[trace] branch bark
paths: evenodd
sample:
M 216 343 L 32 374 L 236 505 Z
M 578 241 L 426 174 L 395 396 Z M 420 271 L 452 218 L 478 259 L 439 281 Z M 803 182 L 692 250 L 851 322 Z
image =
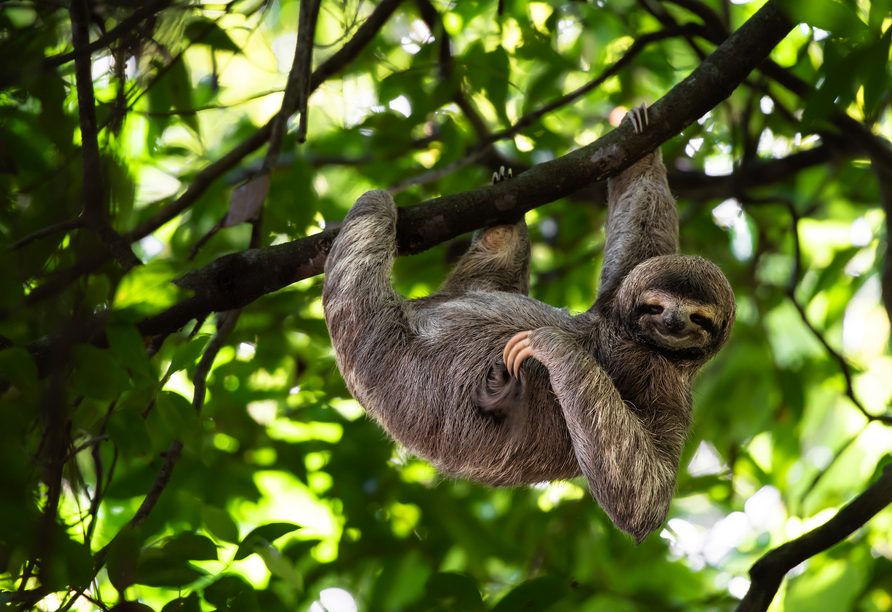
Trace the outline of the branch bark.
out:
M 680 132 L 727 97 L 790 31 L 792 25 L 773 0 L 769 0 L 758 12 L 720 46 L 695 70 L 649 109 L 650 128 L 642 134 L 637 134 L 626 124 L 594 142 L 558 159 L 538 165 L 509 181 L 458 194 L 442 197 L 400 210 L 398 225 L 399 254 L 419 253 L 435 245 L 488 224 L 516 219 L 529 210 L 570 195 L 593 182 L 608 178 Z M 177 280 L 178 286 L 194 291 L 195 295 L 164 312 L 141 322 L 137 327 L 145 335 L 169 332 L 181 327 L 193 318 L 210 312 L 241 308 L 261 296 L 321 272 L 336 230 L 327 230 L 318 234 L 266 249 L 228 255 Z

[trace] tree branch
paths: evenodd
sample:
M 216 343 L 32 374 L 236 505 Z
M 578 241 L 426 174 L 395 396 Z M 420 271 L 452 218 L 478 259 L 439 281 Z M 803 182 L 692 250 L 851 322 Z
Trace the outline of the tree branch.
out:
M 613 175 L 681 131 L 726 98 L 787 34 L 792 26 L 774 0 L 770 0 L 682 82 L 649 108 L 650 128 L 642 134 L 637 134 L 626 124 L 594 142 L 555 160 L 538 165 L 510 181 L 428 201 L 399 211 L 398 244 L 400 254 L 418 253 L 444 241 L 492 223 L 516 219 L 529 210 L 572 194 L 580 188 Z M 228 255 L 186 275 L 177 281 L 178 286 L 195 291 L 194 296 L 160 314 L 140 322 L 137 326 L 144 335 L 152 335 L 178 329 L 195 317 L 208 312 L 241 308 L 261 296 L 321 272 L 336 230 L 327 230 L 318 234 L 266 249 Z
M 748 592 L 737 608 L 737 612 L 762 612 L 767 610 L 786 573 L 804 561 L 840 542 L 850 535 L 892 502 L 892 465 L 887 465 L 884 469 L 881 477 L 866 490 L 838 512 L 835 516 L 819 527 L 771 551 L 754 564 L 750 570 L 751 584 Z
M 90 54 L 86 53 L 78 56 L 75 60 L 75 75 L 82 146 L 83 168 L 83 214 L 85 225 L 92 229 L 109 252 L 126 269 L 142 264 L 124 240 L 111 226 L 105 216 L 102 174 L 98 144 L 98 137 L 92 76 L 92 63 Z M 85 48 L 89 43 L 89 34 L 87 8 L 85 0 L 72 0 L 69 7 L 73 44 L 76 50 Z
M 143 20 L 165 9 L 173 0 L 158 0 L 138 9 L 114 28 L 92 42 L 77 48 L 74 51 L 45 58 L 43 62 L 43 69 L 48 70 L 84 56 L 89 56 L 92 52 L 106 47 L 130 31 Z

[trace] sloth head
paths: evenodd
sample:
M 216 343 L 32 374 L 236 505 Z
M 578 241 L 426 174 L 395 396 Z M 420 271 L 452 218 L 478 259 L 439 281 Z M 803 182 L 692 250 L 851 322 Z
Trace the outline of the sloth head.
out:
M 725 276 L 715 264 L 698 257 L 679 255 L 669 255 L 649 259 L 636 266 L 623 280 L 616 298 L 615 305 L 621 327 L 626 336 L 640 343 L 652 346 L 669 358 L 704 361 L 715 355 L 729 338 L 736 314 L 736 309 L 733 292 Z

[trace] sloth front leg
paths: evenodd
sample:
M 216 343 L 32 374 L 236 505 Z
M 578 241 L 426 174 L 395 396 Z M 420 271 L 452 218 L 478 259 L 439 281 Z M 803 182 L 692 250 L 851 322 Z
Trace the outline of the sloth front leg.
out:
M 646 155 L 608 181 L 608 215 L 605 231 L 606 238 L 598 297 L 594 308 L 607 309 L 624 277 L 638 264 L 652 257 L 678 253 L 678 221 L 675 202 L 668 185 L 666 169 L 663 163 L 661 151 L 658 147 L 654 152 Z M 645 105 L 630 110 L 623 123 L 631 123 L 636 133 L 642 133 L 650 121 Z
M 662 443 L 656 433 L 649 430 L 623 400 L 611 379 L 594 358 L 569 333 L 557 328 L 546 327 L 516 334 L 505 347 L 504 360 L 508 369 L 516 375 L 525 359 L 533 357 L 548 369 L 551 385 L 559 401 L 573 445 L 576 458 L 594 496 L 618 528 L 633 536 L 637 544 L 660 527 L 666 519 L 674 490 L 681 446 Z
M 322 296 L 324 314 L 339 368 L 349 389 L 360 403 L 372 412 L 376 408 L 369 403 L 370 389 L 376 385 L 375 371 L 391 371 L 404 351 L 408 324 L 401 297 L 392 287 L 391 274 L 396 251 L 396 231 L 397 211 L 389 192 L 374 189 L 362 195 L 351 208 L 325 262 L 325 274 Z

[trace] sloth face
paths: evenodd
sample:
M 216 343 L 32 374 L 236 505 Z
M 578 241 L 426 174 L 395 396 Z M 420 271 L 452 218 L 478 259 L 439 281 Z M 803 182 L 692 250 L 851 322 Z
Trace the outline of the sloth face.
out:
M 639 334 L 643 335 L 652 344 L 674 351 L 687 351 L 691 349 L 704 349 L 712 343 L 715 331 L 715 310 L 713 306 L 660 290 L 649 290 L 640 294 L 636 310 L 638 317 Z
M 658 351 L 673 359 L 704 361 L 717 353 L 730 336 L 735 317 L 734 293 L 718 266 L 698 257 L 681 255 L 670 255 L 651 258 L 639 264 L 623 279 L 616 299 L 615 322 L 623 334 L 637 342 L 655 347 Z

